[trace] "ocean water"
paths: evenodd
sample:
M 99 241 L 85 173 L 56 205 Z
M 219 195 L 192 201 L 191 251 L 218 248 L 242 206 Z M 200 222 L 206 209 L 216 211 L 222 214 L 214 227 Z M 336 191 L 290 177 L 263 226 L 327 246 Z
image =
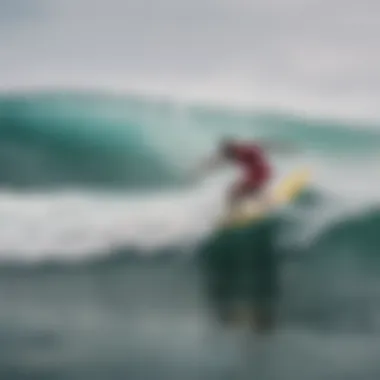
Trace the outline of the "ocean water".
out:
M 157 1 L 69 1 L 13 0 L 0 3 L 0 379 L 76 380 L 163 379 L 289 379 L 374 380 L 380 377 L 380 257 L 379 160 L 380 154 L 378 23 L 378 2 L 304 1 Z M 205 286 L 208 274 L 203 271 L 202 260 L 214 248 L 216 256 L 228 246 L 239 256 L 239 248 L 227 238 L 221 244 L 214 226 L 223 211 L 225 193 L 238 174 L 230 167 L 198 181 L 191 180 L 191 171 L 225 134 L 246 139 L 265 138 L 288 142 L 295 147 L 293 154 L 270 156 L 277 181 L 294 168 L 308 166 L 313 174 L 310 186 L 300 199 L 274 215 L 270 223 L 278 274 L 277 327 L 268 337 L 249 332 L 222 329 L 213 318 Z M 259 243 L 248 234 L 248 244 L 260 251 Z M 209 245 L 215 237 L 221 248 Z
M 1 378 L 72 379 L 166 378 L 178 376 L 188 378 L 223 378 L 230 376 L 252 376 L 258 371 L 260 378 L 375 378 L 380 372 L 378 361 L 380 318 L 378 266 L 379 224 L 376 158 L 380 135 L 374 128 L 352 128 L 341 122 L 320 119 L 202 106 L 179 107 L 175 104 L 130 96 L 109 97 L 97 94 L 58 93 L 3 96 L 1 103 L 1 161 L 0 302 Z M 218 329 L 208 305 L 199 259 L 207 249 L 204 244 L 213 236 L 214 226 L 223 208 L 223 195 L 236 176 L 233 170 L 224 171 L 198 182 L 188 181 L 190 170 L 200 157 L 209 151 L 226 130 L 233 129 L 238 136 L 278 138 L 296 144 L 298 151 L 287 157 L 271 157 L 278 179 L 294 167 L 307 165 L 313 170 L 313 180 L 305 196 L 274 217 L 280 227 L 274 235 L 279 266 L 281 295 L 278 305 L 278 327 L 270 338 L 252 336 L 249 342 L 237 332 Z M 251 367 L 244 375 L 241 352 L 246 343 Z

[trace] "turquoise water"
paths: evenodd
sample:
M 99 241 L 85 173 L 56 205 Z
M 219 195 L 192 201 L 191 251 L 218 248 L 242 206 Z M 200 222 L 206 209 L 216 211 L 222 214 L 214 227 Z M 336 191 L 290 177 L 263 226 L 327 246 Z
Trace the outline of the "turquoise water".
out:
M 247 373 L 264 379 L 347 378 L 374 379 L 380 372 L 376 354 L 379 348 L 379 257 L 378 169 L 374 163 L 380 144 L 380 134 L 374 125 L 345 123 L 341 121 L 254 110 L 179 103 L 134 96 L 113 96 L 97 93 L 52 92 L 24 95 L 2 96 L 0 103 L 0 208 L 2 215 L 0 237 L 0 371 L 2 379 L 34 378 L 39 379 L 154 379 L 167 377 L 220 379 L 242 369 L 234 336 L 225 336 L 217 330 L 211 320 L 198 258 L 213 249 L 206 244 L 212 239 L 215 222 L 222 209 L 224 194 L 235 174 L 228 169 L 195 184 L 188 179 L 189 170 L 226 133 L 249 138 L 273 138 L 293 144 L 297 149 L 291 156 L 271 156 L 278 178 L 295 167 L 307 164 L 315 175 L 310 187 L 299 200 L 273 218 L 278 227 L 273 235 L 279 269 L 278 331 L 260 345 L 254 337 L 247 352 L 253 356 Z M 216 258 L 232 237 L 225 236 L 216 252 Z

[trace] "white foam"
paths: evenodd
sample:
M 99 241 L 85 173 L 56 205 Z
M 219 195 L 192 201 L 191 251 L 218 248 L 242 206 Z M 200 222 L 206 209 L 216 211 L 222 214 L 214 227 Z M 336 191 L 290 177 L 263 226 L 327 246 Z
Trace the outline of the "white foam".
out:
M 222 204 L 222 186 L 213 184 L 208 187 L 182 193 L 145 196 L 100 195 L 84 193 L 50 193 L 30 194 L 1 191 L 0 196 L 0 215 L 2 215 L 0 233 L 0 259 L 34 261 L 49 259 L 77 260 L 100 253 L 104 254 L 111 249 L 123 246 L 139 249 L 146 252 L 177 244 L 183 244 L 187 241 L 196 239 L 210 230 Z
M 143 254 L 152 254 L 162 248 L 173 246 L 185 246 L 201 239 L 212 231 L 223 208 L 226 187 L 233 181 L 229 171 L 224 175 L 213 177 L 197 186 L 186 191 L 174 191 L 170 193 L 144 194 L 119 193 L 115 194 L 104 194 L 84 192 L 62 192 L 40 193 L 10 192 L 4 189 L 0 192 L 0 260 L 20 260 L 30 262 L 44 260 L 79 260 L 98 255 L 107 255 L 113 248 L 124 247 L 138 250 Z M 375 207 L 380 200 L 380 195 L 377 190 L 380 183 L 375 164 L 366 166 L 328 157 L 322 158 L 310 155 L 301 159 L 297 157 L 276 161 L 277 179 L 301 163 L 312 168 L 313 178 L 311 185 L 325 198 L 315 208 L 294 210 L 294 216 L 299 219 L 300 225 L 294 233 L 286 236 L 291 243 L 299 242 L 303 244 L 308 244 L 333 223 L 368 208 Z

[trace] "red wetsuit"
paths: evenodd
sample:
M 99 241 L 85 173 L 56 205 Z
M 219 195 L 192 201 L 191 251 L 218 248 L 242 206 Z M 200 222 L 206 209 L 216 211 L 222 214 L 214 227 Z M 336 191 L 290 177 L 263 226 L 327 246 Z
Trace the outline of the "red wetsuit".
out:
M 270 166 L 262 150 L 258 145 L 252 144 L 233 144 L 228 149 L 226 156 L 229 160 L 235 163 L 243 169 L 243 178 L 235 186 L 232 191 L 232 197 L 241 197 L 259 191 L 265 187 L 271 176 Z

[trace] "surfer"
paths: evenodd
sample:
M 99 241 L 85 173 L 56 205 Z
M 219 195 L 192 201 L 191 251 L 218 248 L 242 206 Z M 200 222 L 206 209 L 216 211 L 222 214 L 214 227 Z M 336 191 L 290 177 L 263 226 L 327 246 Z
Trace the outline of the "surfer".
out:
M 250 226 L 239 232 L 233 230 L 225 231 L 215 235 L 215 240 L 205 248 L 204 263 L 206 278 L 206 287 L 219 320 L 226 325 L 234 325 L 247 317 L 253 328 L 260 332 L 267 332 L 273 330 L 275 315 L 275 307 L 277 296 L 277 263 L 274 244 L 275 224 L 270 220 L 266 220 L 261 223 Z M 229 214 L 236 205 L 246 197 L 253 196 L 264 206 L 269 199 L 269 194 L 266 190 L 272 177 L 272 168 L 267 157 L 267 151 L 285 152 L 289 150 L 289 146 L 280 142 L 239 142 L 233 139 L 226 138 L 221 141 L 216 155 L 209 157 L 200 167 L 200 172 L 208 171 L 230 162 L 241 168 L 243 172 L 242 178 L 232 186 L 228 195 L 227 204 Z M 236 306 L 235 301 L 241 297 L 241 292 L 245 293 L 244 298 L 248 297 L 248 301 L 240 314 L 240 308 Z
M 269 200 L 266 194 L 266 189 L 272 177 L 272 169 L 266 154 L 267 151 L 277 146 L 277 144 L 265 142 L 239 142 L 231 138 L 224 138 L 220 143 L 217 153 L 204 161 L 200 166 L 199 172 L 202 173 L 216 168 L 227 163 L 232 163 L 242 169 L 243 173 L 242 178 L 230 188 L 227 198 L 227 216 L 239 202 L 249 196 L 253 196 L 265 202 Z

